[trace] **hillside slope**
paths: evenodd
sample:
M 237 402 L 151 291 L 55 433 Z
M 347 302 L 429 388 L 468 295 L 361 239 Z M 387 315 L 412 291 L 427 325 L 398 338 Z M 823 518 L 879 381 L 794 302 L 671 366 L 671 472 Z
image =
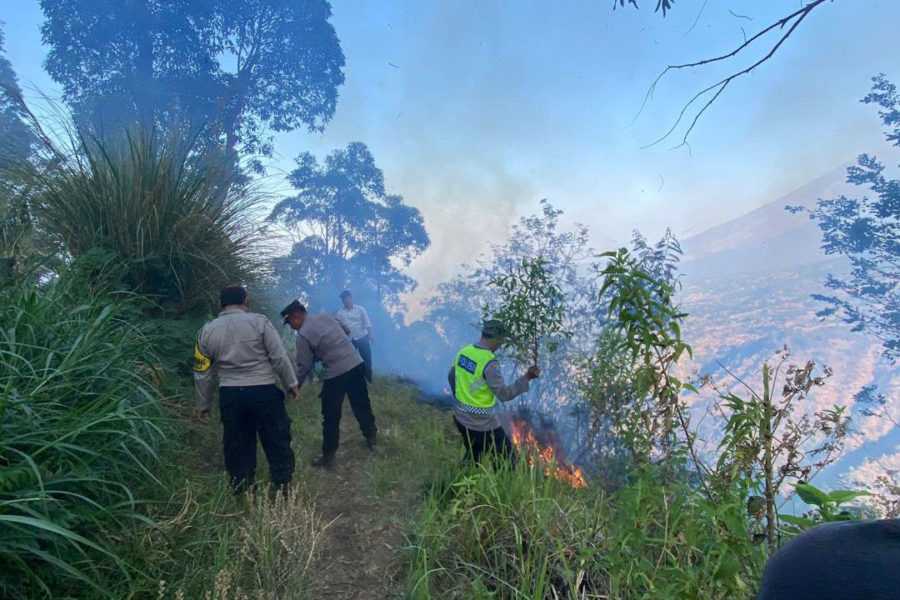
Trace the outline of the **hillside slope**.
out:
M 840 167 L 812 181 L 806 185 L 784 196 L 766 204 L 744 215 L 683 240 L 685 254 L 684 271 L 688 277 L 705 277 L 728 276 L 737 273 L 788 269 L 818 263 L 826 259 L 820 248 L 821 237 L 818 228 L 803 214 L 794 214 L 785 210 L 785 205 L 795 205 L 812 208 L 820 198 L 829 198 L 855 192 L 854 187 L 846 183 L 845 167 Z
M 810 412 L 836 404 L 852 407 L 858 432 L 849 445 L 854 452 L 831 470 L 831 480 L 852 465 L 885 450 L 877 441 L 891 438 L 892 423 L 860 414 L 853 397 L 864 385 L 874 385 L 889 398 L 900 398 L 900 370 L 882 359 L 879 341 L 868 335 L 852 331 L 838 320 L 817 318 L 816 313 L 822 307 L 810 294 L 827 292 L 823 285 L 827 274 L 847 271 L 845 259 L 825 255 L 820 248 L 820 231 L 805 215 L 786 212 L 785 204 L 813 206 L 817 199 L 860 192 L 844 182 L 844 169 L 838 169 L 801 188 L 736 219 L 684 240 L 685 260 L 683 264 L 684 284 L 681 302 L 688 314 L 685 336 L 694 345 L 696 362 L 692 367 L 738 387 L 723 371 L 725 366 L 746 382 L 758 382 L 761 364 L 786 344 L 797 362 L 811 360 L 834 369 L 834 375 L 825 387 L 817 390 L 803 410 Z M 707 432 L 711 443 L 717 439 L 714 421 Z

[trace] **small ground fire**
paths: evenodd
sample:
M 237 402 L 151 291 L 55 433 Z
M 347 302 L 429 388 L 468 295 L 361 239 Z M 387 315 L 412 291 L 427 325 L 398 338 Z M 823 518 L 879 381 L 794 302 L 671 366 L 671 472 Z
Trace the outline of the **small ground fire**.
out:
M 565 463 L 559 456 L 558 445 L 554 443 L 541 444 L 530 425 L 523 419 L 514 419 L 510 426 L 511 438 L 517 449 L 524 454 L 529 465 L 533 466 L 537 464 L 543 467 L 545 474 L 568 484 L 574 488 L 587 488 L 587 481 L 582 470 L 576 466 Z

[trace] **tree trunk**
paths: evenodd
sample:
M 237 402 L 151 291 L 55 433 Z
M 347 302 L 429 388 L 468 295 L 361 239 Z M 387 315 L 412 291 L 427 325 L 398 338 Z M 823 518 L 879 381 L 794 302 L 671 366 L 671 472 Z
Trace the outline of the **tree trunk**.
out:
M 766 515 L 766 531 L 767 543 L 770 556 L 777 550 L 776 536 L 776 513 L 775 506 L 776 502 L 774 484 L 774 467 L 772 422 L 773 412 L 770 382 L 770 373 L 768 364 L 763 365 L 763 379 L 764 389 L 763 406 L 764 412 L 762 426 L 764 449 L 764 464 Z

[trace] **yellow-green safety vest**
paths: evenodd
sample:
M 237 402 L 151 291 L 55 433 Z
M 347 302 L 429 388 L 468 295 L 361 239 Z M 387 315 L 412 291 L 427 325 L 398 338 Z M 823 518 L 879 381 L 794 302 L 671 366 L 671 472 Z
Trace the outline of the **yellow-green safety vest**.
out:
M 489 414 L 496 401 L 495 396 L 488 386 L 484 376 L 484 369 L 495 357 L 494 353 L 489 350 L 473 345 L 469 345 L 460 350 L 456 357 L 454 365 L 455 383 L 455 396 L 462 410 L 479 414 Z

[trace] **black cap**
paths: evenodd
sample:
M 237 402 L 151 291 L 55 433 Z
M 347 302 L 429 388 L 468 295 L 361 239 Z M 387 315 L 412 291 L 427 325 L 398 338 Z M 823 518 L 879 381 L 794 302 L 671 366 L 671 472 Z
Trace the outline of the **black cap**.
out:
M 222 289 L 220 293 L 220 303 L 222 307 L 234 305 L 241 305 L 245 303 L 247 298 L 247 290 L 242 286 L 229 286 Z
M 352 296 L 352 294 L 350 290 L 345 290 L 341 292 L 339 296 L 342 299 Z
M 503 338 L 507 336 L 508 334 L 506 327 L 500 320 L 494 319 L 488 319 L 483 322 L 482 329 L 482 334 L 485 338 L 492 339 Z
M 300 301 L 295 299 L 282 310 L 280 314 L 283 318 L 283 322 L 286 323 L 290 315 L 296 312 L 306 313 L 306 308 Z

